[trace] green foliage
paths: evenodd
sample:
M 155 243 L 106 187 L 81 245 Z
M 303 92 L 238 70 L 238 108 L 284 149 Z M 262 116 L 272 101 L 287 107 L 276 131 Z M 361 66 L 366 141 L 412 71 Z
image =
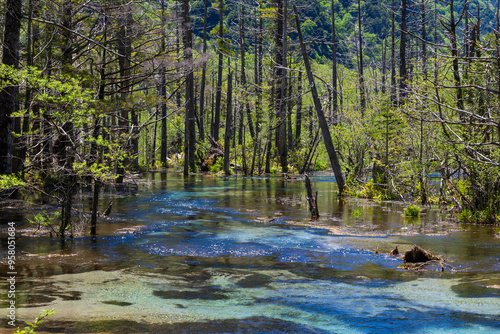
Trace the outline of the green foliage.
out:
M 8 175 L 0 175 L 0 190 L 12 188 L 14 188 L 22 187 L 26 186 L 26 182 L 21 179 L 18 174 L 12 174 Z
M 363 209 L 361 208 L 357 208 L 359 209 L 354 209 L 351 213 L 352 217 L 356 218 L 357 219 L 361 218 L 363 214 Z
M 404 215 L 408 217 L 418 217 L 420 214 L 422 210 L 421 208 L 415 205 L 408 205 L 404 210 Z
M 21 330 L 18 328 L 16 332 L 13 334 L 36 334 L 35 330 L 45 318 L 47 318 L 56 313 L 54 309 L 50 310 L 42 310 L 36 318 L 34 322 L 35 323 L 27 323 L 28 326 L 24 328 L 26 329 Z
M 217 159 L 215 163 L 210 166 L 210 171 L 213 173 L 219 173 L 223 168 L 223 159 L 219 158 L 220 159 Z
M 316 160 L 315 165 L 314 171 L 323 171 L 328 169 L 328 165 L 326 161 L 320 160 Z
M 31 225 L 36 227 L 36 231 L 39 231 L 42 227 L 47 228 L 56 235 L 58 235 L 61 222 L 60 217 L 61 219 L 61 211 L 56 211 L 50 214 L 48 214 L 44 211 L 40 213 L 35 214 L 33 218 L 28 220 Z M 67 230 L 71 229 L 69 225 L 65 227 Z

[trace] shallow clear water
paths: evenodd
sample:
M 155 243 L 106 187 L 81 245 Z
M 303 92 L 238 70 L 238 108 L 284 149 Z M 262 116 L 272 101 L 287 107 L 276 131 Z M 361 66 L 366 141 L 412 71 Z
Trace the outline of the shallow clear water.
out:
M 173 173 L 151 174 L 135 193 L 127 193 L 115 200 L 111 217 L 99 223 L 97 241 L 81 238 L 64 243 L 44 238 L 18 237 L 18 248 L 24 252 L 18 260 L 17 311 L 18 319 L 31 321 L 41 309 L 55 308 L 57 314 L 42 325 L 41 330 L 65 333 L 387 333 L 500 333 L 500 239 L 496 227 L 461 226 L 447 221 L 446 215 L 430 209 L 419 219 L 402 218 L 403 205 L 396 203 L 352 199 L 339 203 L 332 176 L 326 175 L 313 177 L 313 186 L 319 193 L 320 219 L 311 221 L 308 214 L 303 181 L 287 181 L 277 178 L 226 178 L 198 175 L 185 177 Z M 438 264 L 420 272 L 410 272 L 401 268 L 402 260 L 386 255 L 396 244 L 401 252 L 410 249 L 414 243 L 446 259 L 444 273 Z M 26 220 L 22 209 L 1 209 L 1 222 Z M 1 333 L 11 333 L 3 316 Z M 8 288 L 3 278 L 2 289 Z

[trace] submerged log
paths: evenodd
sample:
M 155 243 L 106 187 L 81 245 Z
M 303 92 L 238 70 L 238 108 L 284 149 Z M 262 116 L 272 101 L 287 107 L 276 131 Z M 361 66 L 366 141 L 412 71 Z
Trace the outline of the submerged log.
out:
M 436 260 L 440 260 L 442 259 L 425 250 L 415 245 L 414 245 L 412 249 L 408 251 L 405 252 L 404 257 L 404 262 L 407 263 L 418 263 L 431 261 Z

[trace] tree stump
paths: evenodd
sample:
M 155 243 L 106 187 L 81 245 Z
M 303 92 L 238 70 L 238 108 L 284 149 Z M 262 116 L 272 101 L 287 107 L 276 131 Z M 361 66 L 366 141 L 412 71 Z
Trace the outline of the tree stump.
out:
M 306 173 L 305 176 L 305 182 L 307 194 L 307 198 L 312 218 L 318 218 L 319 216 L 319 212 L 317 202 L 317 191 L 314 195 L 312 191 L 311 181 L 308 175 Z
M 440 258 L 425 250 L 415 245 L 414 245 L 412 249 L 408 251 L 405 252 L 404 257 L 404 262 L 407 263 L 417 263 L 426 262 L 434 260 L 441 260 Z

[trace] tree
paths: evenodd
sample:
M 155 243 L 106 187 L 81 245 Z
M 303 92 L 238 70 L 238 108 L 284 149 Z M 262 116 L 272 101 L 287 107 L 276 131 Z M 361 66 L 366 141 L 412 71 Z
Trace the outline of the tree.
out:
M 363 118 L 366 108 L 366 92 L 364 75 L 363 54 L 363 40 L 361 24 L 361 4 L 360 0 L 358 0 L 358 58 L 358 66 L 359 80 L 360 88 L 359 86 L 360 98 L 360 107 L 362 114 Z
M 218 141 L 219 137 L 220 118 L 221 108 L 222 81 L 223 69 L 223 58 L 224 36 L 224 24 L 223 20 L 224 6 L 224 0 L 219 0 L 219 33 L 218 62 L 217 87 L 216 88 L 216 97 L 214 119 L 213 123 L 211 127 L 211 135 L 215 141 Z
M 13 149 L 12 124 L 13 121 L 11 115 L 17 110 L 18 92 L 18 86 L 10 84 L 2 84 L 2 89 L 0 92 L 0 174 L 9 174 L 16 171 L 12 170 Z M 18 69 L 19 65 L 19 45 L 22 11 L 22 0 L 7 0 L 6 5 L 5 23 L 3 43 L 2 64 Z M 9 78 L 2 76 L 0 80 L 8 82 Z
M 335 125 L 338 121 L 339 123 L 338 106 L 337 80 L 337 41 L 336 37 L 335 16 L 335 1 L 333 0 L 331 1 L 332 21 L 332 99 L 333 107 L 332 105 L 334 122 Z
M 408 79 L 407 73 L 406 58 L 406 36 L 407 32 L 406 31 L 407 28 L 406 23 L 406 18 L 407 4 L 406 0 L 402 0 L 401 15 L 401 24 L 400 47 L 400 57 L 399 55 L 400 62 L 399 85 L 399 104 L 404 103 L 404 100 L 407 94 L 407 86 L 406 82 Z
M 233 125 L 232 127 L 233 120 L 232 93 L 233 89 L 232 85 L 232 80 L 233 75 L 231 70 L 228 75 L 227 92 L 227 102 L 226 119 L 226 123 L 224 142 L 224 146 L 223 169 L 226 176 L 231 175 L 230 166 L 230 146 L 231 138 L 233 134 Z M 230 63 L 227 67 L 230 68 Z
M 184 0 L 182 4 L 183 6 L 183 21 L 182 25 L 183 29 L 184 57 L 186 68 L 186 92 L 185 96 L 186 100 L 185 106 L 186 110 L 185 115 L 185 126 L 184 159 L 184 175 L 188 175 L 190 169 L 194 169 L 195 154 L 195 119 L 194 108 L 195 104 L 194 97 L 194 81 L 193 54 L 192 35 L 190 19 L 190 8 L 188 0 Z
M 287 151 L 286 120 L 286 110 L 285 106 L 286 94 L 286 38 L 287 34 L 286 29 L 286 7 L 287 1 L 277 0 L 276 5 L 277 9 L 276 18 L 275 45 L 275 64 L 274 68 L 275 110 L 277 116 L 276 141 L 279 159 L 283 173 L 288 172 Z
M 319 98 L 314 80 L 305 45 L 303 39 L 302 33 L 300 28 L 300 24 L 296 6 L 294 4 L 293 9 L 294 11 L 297 29 L 300 45 L 308 79 L 319 123 L 322 133 L 324 142 L 334 173 L 339 190 L 339 196 L 342 196 L 344 191 L 345 183 L 341 168 L 334 145 L 333 144 L 328 126 Z

